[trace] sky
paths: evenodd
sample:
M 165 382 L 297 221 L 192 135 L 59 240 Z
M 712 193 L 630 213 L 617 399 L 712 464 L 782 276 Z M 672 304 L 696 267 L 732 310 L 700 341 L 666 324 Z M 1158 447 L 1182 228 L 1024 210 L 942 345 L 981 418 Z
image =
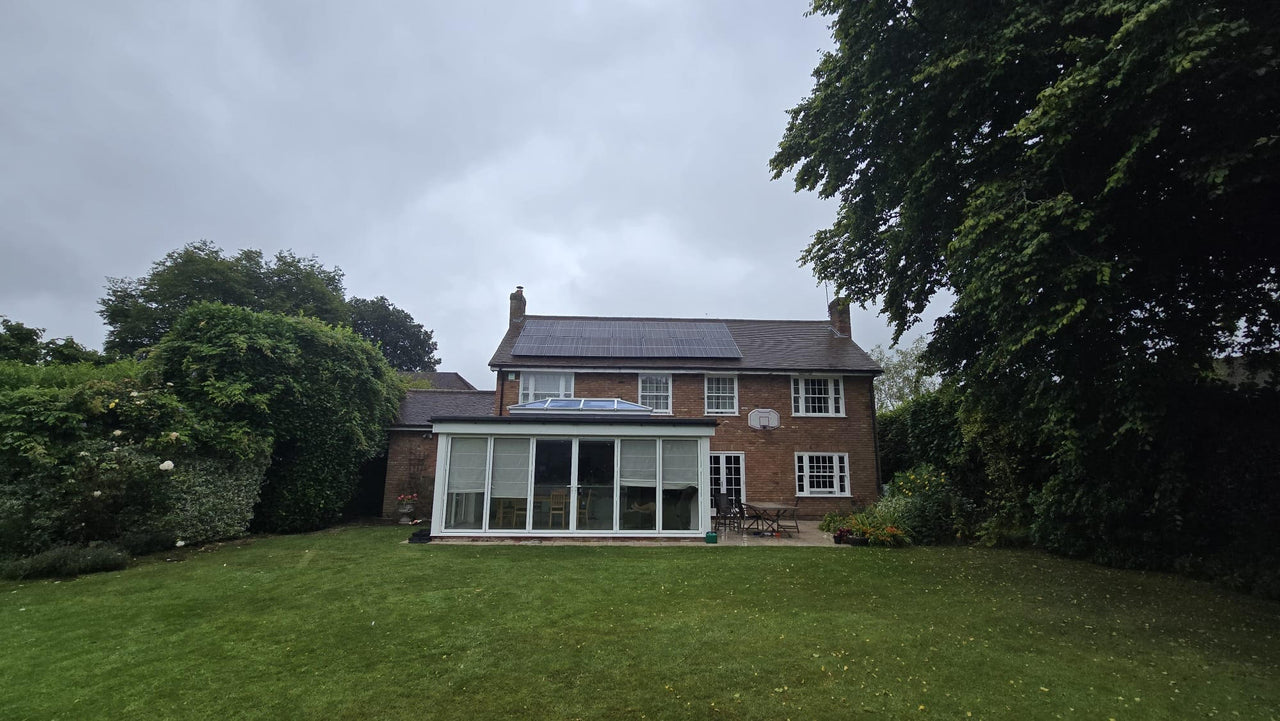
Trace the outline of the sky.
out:
M 523 285 L 530 314 L 720 318 L 822 319 L 830 294 L 797 259 L 815 231 L 832 223 L 837 204 L 795 190 L 789 176 L 773 182 L 768 166 L 792 108 L 812 89 L 811 71 L 832 41 L 824 18 L 804 16 L 808 4 L 797 0 L 678 0 L 503 2 L 84 1 L 8 0 L 0 10 L 0 315 L 100 349 L 106 330 L 96 312 L 108 277 L 140 277 L 168 251 L 204 238 L 232 253 L 240 248 L 285 249 L 343 269 L 348 296 L 385 296 L 435 333 L 442 370 L 458 371 L 481 389 L 495 385 L 486 363 L 506 330 L 509 293 Z M 864 348 L 888 343 L 892 334 L 881 317 L 854 307 L 853 337 Z

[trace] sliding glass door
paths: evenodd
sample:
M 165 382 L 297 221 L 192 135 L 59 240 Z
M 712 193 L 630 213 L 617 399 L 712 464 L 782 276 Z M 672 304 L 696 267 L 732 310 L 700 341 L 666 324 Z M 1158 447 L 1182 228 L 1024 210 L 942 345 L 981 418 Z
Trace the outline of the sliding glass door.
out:
M 615 444 L 613 440 L 591 440 L 583 439 L 578 441 L 577 486 L 577 530 L 614 530 Z

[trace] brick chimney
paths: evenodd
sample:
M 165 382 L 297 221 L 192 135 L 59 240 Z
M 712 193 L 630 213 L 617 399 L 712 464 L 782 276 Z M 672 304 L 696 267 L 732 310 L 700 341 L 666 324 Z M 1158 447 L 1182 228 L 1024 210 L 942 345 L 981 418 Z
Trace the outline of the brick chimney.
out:
M 831 301 L 828 306 L 829 317 L 832 328 L 840 335 L 846 337 L 851 337 L 851 310 L 849 302 L 844 299 L 837 298 Z
M 517 286 L 516 289 L 510 296 L 509 327 L 513 327 L 523 323 L 526 310 L 526 300 L 524 296 L 522 286 Z

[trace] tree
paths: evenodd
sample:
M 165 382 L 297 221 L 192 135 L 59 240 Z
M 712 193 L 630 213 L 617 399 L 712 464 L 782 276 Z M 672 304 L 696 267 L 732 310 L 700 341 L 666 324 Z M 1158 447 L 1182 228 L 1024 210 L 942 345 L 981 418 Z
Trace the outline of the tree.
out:
M 41 339 L 45 330 L 40 328 L 31 328 L 19 322 L 0 317 L 0 360 L 13 360 L 29 364 L 39 363 L 42 353 Z
M 41 341 L 46 329 L 29 327 L 19 322 L 0 317 L 0 360 L 13 360 L 32 365 L 45 363 L 64 364 L 86 362 L 98 364 L 106 362 L 107 357 L 95 350 L 82 346 L 71 337 L 51 339 L 47 341 Z
M 354 297 L 349 300 L 352 328 L 356 333 L 377 345 L 392 367 L 401 371 L 434 371 L 440 360 L 434 356 L 437 346 L 433 339 L 433 333 L 414 321 L 409 313 L 395 306 L 384 296 L 379 296 L 371 300 Z
M 841 201 L 832 227 L 819 231 L 800 258 L 851 300 L 880 306 L 901 337 L 940 288 L 955 293 L 955 304 L 936 324 L 926 357 L 959 390 L 965 423 L 986 429 L 997 446 L 983 450 L 1013 472 L 1049 458 L 1047 474 L 1022 474 L 1024 499 L 1036 499 L 1035 537 L 1049 548 L 1126 564 L 1149 549 L 1178 547 L 1186 518 L 1211 514 L 1213 500 L 1191 474 L 1179 400 L 1208 382 L 1213 358 L 1232 353 L 1255 355 L 1280 346 L 1280 174 L 1280 96 L 1280 4 L 1185 0 L 1095 2 L 1058 0 L 974 4 L 922 0 L 815 0 L 813 11 L 831 17 L 836 49 L 820 58 L 812 94 L 795 107 L 772 165 L 775 178 L 794 168 L 796 187 Z
M 141 278 L 108 278 L 107 296 L 99 300 L 100 314 L 109 327 L 105 348 L 110 352 L 129 354 L 156 344 L 189 306 L 202 301 L 223 303 L 261 311 L 308 315 L 332 324 L 348 323 L 350 312 L 345 301 L 342 270 L 325 268 L 315 257 L 300 258 L 289 251 L 281 251 L 271 260 L 265 260 L 261 251 L 247 249 L 229 257 L 209 241 L 201 240 L 171 252 L 152 265 L 151 273 Z
M 182 314 L 148 359 L 187 409 L 219 428 L 236 428 L 248 447 L 264 442 L 270 450 L 270 460 L 252 525 L 259 530 L 293 532 L 317 529 L 335 521 L 355 490 L 359 465 L 385 448 L 385 429 L 394 418 L 404 389 L 384 358 L 370 343 L 344 327 L 333 327 L 313 318 L 258 312 L 220 304 L 198 303 Z
M 878 345 L 869 350 L 869 354 L 885 372 L 875 379 L 875 393 L 876 409 L 878 413 L 889 411 L 913 399 L 936 390 L 939 386 L 939 379 L 927 370 L 922 359 L 927 343 L 927 337 L 921 336 L 907 346 L 899 347 L 894 351 L 888 351 Z

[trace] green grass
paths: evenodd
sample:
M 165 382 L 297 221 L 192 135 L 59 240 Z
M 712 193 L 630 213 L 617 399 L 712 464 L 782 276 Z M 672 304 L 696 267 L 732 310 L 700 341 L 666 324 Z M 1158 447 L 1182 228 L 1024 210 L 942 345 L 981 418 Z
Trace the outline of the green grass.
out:
M 822 719 L 871 718 L 1094 719 L 1278 718 L 1280 703 L 1280 605 L 1233 594 L 1188 579 L 1105 569 L 1034 553 L 957 548 L 554 547 L 403 545 L 403 528 L 376 527 L 261 539 L 185 554 L 184 562 L 149 561 L 131 569 L 61 582 L 0 582 L 0 719 L 344 719 L 625 718 Z

